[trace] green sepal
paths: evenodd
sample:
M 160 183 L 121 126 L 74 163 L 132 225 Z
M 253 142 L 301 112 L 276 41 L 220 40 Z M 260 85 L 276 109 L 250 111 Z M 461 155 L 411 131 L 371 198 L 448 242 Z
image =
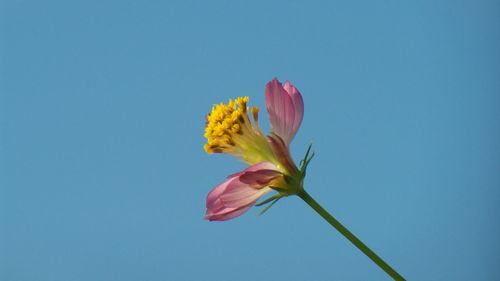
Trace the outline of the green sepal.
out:
M 299 164 L 301 166 L 303 166 L 304 163 L 307 159 L 312 147 L 313 142 L 311 141 L 309 145 L 308 144 L 308 148 L 304 157 L 305 158 L 301 160 Z
M 277 194 L 275 195 L 270 197 L 254 205 L 257 206 L 261 206 L 272 201 L 273 200 L 277 199 L 278 198 L 283 196 L 281 194 Z
M 315 155 L 314 151 L 311 152 L 312 145 L 312 141 L 309 145 L 303 160 L 300 161 L 300 171 L 303 177 L 305 176 L 306 170 L 308 165 L 314 156 Z
M 279 196 L 279 197 L 272 199 L 271 203 L 270 203 L 261 210 L 258 215 L 259 215 L 259 216 L 263 214 L 272 206 L 280 199 L 284 196 Z M 273 197 L 275 197 L 274 195 Z

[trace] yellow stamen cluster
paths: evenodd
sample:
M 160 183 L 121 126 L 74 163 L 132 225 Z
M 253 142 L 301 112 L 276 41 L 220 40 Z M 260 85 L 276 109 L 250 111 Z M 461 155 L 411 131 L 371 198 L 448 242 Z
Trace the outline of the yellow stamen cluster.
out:
M 241 98 L 241 97 L 233 101 L 231 99 L 227 105 L 221 103 L 214 106 L 211 113 L 207 117 L 207 124 L 204 136 L 208 139 L 208 143 L 205 146 L 205 150 L 209 153 L 219 152 L 219 150 L 236 145 L 232 139 L 233 134 L 242 134 L 242 124 L 245 121 L 243 116 L 247 110 L 248 97 Z
M 229 100 L 228 104 L 220 104 L 214 105 L 211 112 L 207 117 L 207 122 L 204 135 L 207 139 L 207 143 L 204 147 L 207 153 L 227 153 L 236 155 L 241 157 L 243 161 L 252 164 L 258 163 L 264 161 L 270 161 L 275 160 L 274 155 L 265 137 L 260 130 L 257 122 L 259 109 L 256 107 L 251 108 L 254 121 L 254 126 L 250 121 L 247 107 L 248 97 L 240 97 L 234 100 Z

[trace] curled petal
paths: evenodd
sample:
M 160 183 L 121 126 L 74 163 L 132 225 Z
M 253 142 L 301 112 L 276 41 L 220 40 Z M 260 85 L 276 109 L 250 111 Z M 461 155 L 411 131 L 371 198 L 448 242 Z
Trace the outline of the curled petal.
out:
M 227 220 L 239 216 L 253 206 L 260 197 L 273 189 L 267 187 L 273 180 L 282 177 L 282 173 L 277 170 L 276 166 L 268 162 L 263 162 L 258 164 L 251 166 L 245 170 L 231 177 L 225 182 L 214 188 L 208 195 L 206 201 L 207 215 L 204 219 L 213 220 Z M 267 168 L 274 168 L 272 169 L 265 169 Z
M 258 189 L 245 185 L 240 182 L 234 184 L 232 188 L 222 195 L 220 198 L 225 208 L 239 208 L 247 205 L 252 204 L 256 201 L 267 192 L 271 191 L 271 188 L 262 188 Z
M 236 179 L 231 179 L 217 186 L 213 189 L 211 190 L 207 196 L 206 201 L 207 214 L 210 213 L 216 213 L 221 210 L 225 208 L 225 207 L 220 199 L 220 197 L 225 191 L 227 187 L 231 182 L 235 180 Z
M 223 221 L 231 219 L 239 216 L 249 210 L 253 205 L 249 205 L 239 208 L 228 208 L 218 213 L 214 214 L 210 214 L 205 217 L 205 219 L 212 221 Z
M 300 126 L 304 113 L 304 106 L 302 97 L 299 91 L 287 81 L 284 87 L 276 78 L 267 83 L 265 90 L 266 106 L 272 131 L 281 137 L 287 145 L 291 142 Z
M 264 169 L 266 170 L 261 170 L 253 172 L 247 172 L 243 174 L 239 177 L 239 181 L 247 185 L 252 186 L 258 188 L 269 185 L 269 183 L 278 177 L 282 176 L 282 173 L 280 171 L 272 170 Z
M 277 157 L 280 161 L 284 168 L 291 174 L 297 172 L 297 169 L 290 154 L 289 149 L 286 143 L 279 136 L 275 134 L 271 134 L 271 136 L 268 136 L 268 141 L 273 149 L 274 152 Z
M 302 96 L 296 87 L 295 87 L 288 81 L 286 81 L 284 87 L 286 91 L 290 96 L 294 105 L 295 113 L 295 118 L 293 124 L 294 135 L 296 134 L 295 133 L 299 128 L 301 124 L 304 114 L 304 105 Z
M 240 172 L 229 175 L 227 178 L 231 178 L 239 176 L 247 172 L 252 172 L 260 170 L 278 170 L 276 166 L 273 163 L 266 161 L 262 162 L 261 162 L 248 167 L 244 170 Z

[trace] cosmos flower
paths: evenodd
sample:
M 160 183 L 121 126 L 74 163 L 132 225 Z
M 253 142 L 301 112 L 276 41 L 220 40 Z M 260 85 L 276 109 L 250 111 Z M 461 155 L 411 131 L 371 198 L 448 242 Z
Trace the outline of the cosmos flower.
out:
M 214 188 L 208 195 L 206 201 L 207 210 L 205 219 L 221 221 L 234 218 L 242 214 L 255 205 L 256 201 L 265 194 L 273 190 L 278 190 L 278 194 L 261 203 L 270 203 L 264 211 L 282 197 L 297 194 L 303 189 L 302 184 L 308 160 L 307 154 L 300 169 L 294 164 L 289 151 L 289 145 L 300 127 L 304 113 L 304 106 L 302 97 L 298 90 L 287 81 L 284 86 L 275 78 L 266 85 L 265 90 L 266 106 L 272 132 L 266 136 L 259 127 L 259 107 L 248 108 L 248 97 L 240 97 L 225 104 L 214 105 L 210 114 L 206 116 L 207 121 L 204 136 L 208 139 L 204 147 L 207 153 L 226 153 L 234 155 L 250 166 L 239 173 L 228 176 L 228 180 Z
M 241 97 L 224 104 L 214 105 L 210 114 L 206 116 L 207 121 L 204 136 L 208 139 L 204 147 L 207 153 L 226 153 L 234 155 L 249 165 L 245 170 L 228 176 L 228 180 L 217 186 L 209 193 L 206 199 L 206 215 L 205 219 L 213 221 L 225 221 L 239 216 L 247 211 L 254 205 L 269 204 L 260 212 L 262 213 L 284 196 L 297 195 L 390 276 L 395 280 L 405 280 L 400 274 L 391 267 L 322 207 L 304 190 L 303 183 L 307 166 L 315 154 L 311 152 L 311 144 L 298 169 L 290 155 L 289 146 L 300 126 L 304 113 L 304 107 L 302 97 L 298 90 L 287 81 L 284 86 L 275 78 L 267 84 L 265 89 L 266 107 L 270 123 L 271 132 L 266 136 L 259 127 L 258 117 L 259 107 L 248 108 L 248 97 Z M 259 203 L 255 204 L 257 200 L 273 189 L 279 193 Z

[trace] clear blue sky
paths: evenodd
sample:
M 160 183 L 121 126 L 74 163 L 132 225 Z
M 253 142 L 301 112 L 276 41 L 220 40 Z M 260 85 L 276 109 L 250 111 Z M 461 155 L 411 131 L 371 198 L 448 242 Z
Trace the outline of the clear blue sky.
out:
M 0 279 L 8 281 L 169 280 L 181 281 L 320 280 L 389 280 L 384 273 L 296 197 L 282 200 L 263 216 L 257 216 L 257 207 L 236 220 L 221 223 L 202 221 L 206 193 L 230 174 L 246 166 L 226 155 L 207 155 L 203 150 L 204 116 L 213 104 L 247 94 L 252 105 L 264 106 L 264 84 L 273 78 L 292 81 L 304 95 L 305 119 L 291 149 L 298 160 L 312 139 L 317 156 L 309 167 L 306 188 L 319 202 L 409 280 L 500 280 L 500 111 L 500 5 L 498 1 L 308 1 L 170 1 L 5 1 L 1 2 L 0 80 Z

